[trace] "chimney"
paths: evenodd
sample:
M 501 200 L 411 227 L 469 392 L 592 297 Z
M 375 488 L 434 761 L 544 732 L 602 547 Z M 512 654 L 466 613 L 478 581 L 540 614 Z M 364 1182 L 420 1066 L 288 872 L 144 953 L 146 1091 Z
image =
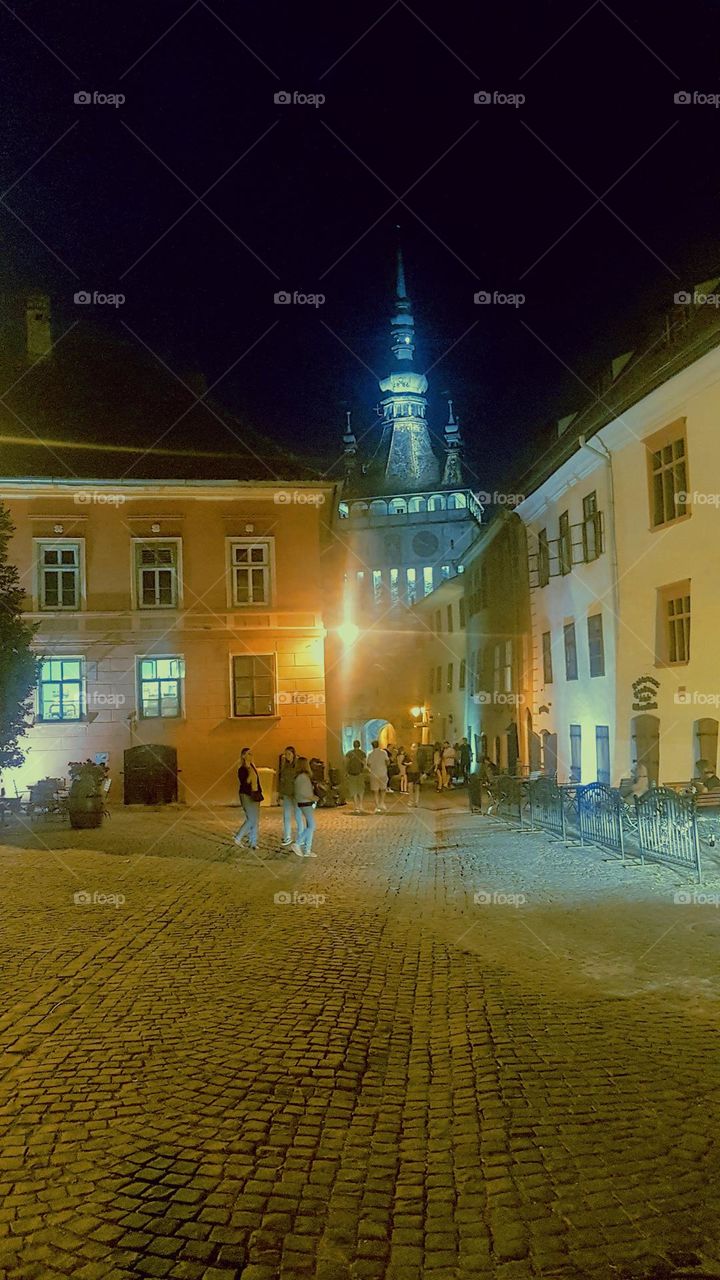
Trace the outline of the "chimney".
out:
M 27 297 L 26 310 L 26 353 L 29 360 L 34 361 L 49 356 L 52 348 L 50 313 L 50 300 L 46 295 L 38 294 L 32 294 Z

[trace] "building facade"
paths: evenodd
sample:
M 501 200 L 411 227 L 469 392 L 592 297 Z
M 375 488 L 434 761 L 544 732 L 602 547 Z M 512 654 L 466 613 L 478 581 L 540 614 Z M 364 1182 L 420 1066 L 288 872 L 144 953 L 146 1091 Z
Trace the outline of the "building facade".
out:
M 112 777 L 111 802 L 148 801 L 148 776 L 160 774 L 159 799 L 204 805 L 237 801 L 236 771 L 241 747 L 252 746 L 258 766 L 275 769 L 280 751 L 291 742 L 303 755 L 327 758 L 322 557 L 328 538 L 326 519 L 336 497 L 334 484 L 221 481 L 67 481 L 19 478 L 0 480 L 0 499 L 9 510 L 16 529 L 10 552 L 26 591 L 26 615 L 37 627 L 35 647 L 41 661 L 32 728 L 24 741 L 27 761 L 2 779 L 9 794 L 45 776 L 66 777 L 68 761 L 90 758 L 107 760 Z
M 449 740 L 453 745 L 470 732 L 467 716 L 468 699 L 465 582 L 465 574 L 460 574 L 444 582 L 429 595 L 416 604 L 415 610 L 419 623 L 413 658 L 408 654 L 416 673 L 415 695 L 411 709 L 413 737 L 404 744 Z
M 720 409 L 720 327 L 716 308 L 692 304 L 679 307 L 646 352 L 615 367 L 601 397 L 574 419 L 572 431 L 556 444 L 555 455 L 533 479 L 518 510 L 528 530 L 535 688 L 533 713 L 542 729 L 545 769 L 563 780 L 620 782 L 637 765 L 644 765 L 652 783 L 688 781 L 701 757 L 716 769 L 720 691 L 717 662 L 720 476 L 717 420 Z

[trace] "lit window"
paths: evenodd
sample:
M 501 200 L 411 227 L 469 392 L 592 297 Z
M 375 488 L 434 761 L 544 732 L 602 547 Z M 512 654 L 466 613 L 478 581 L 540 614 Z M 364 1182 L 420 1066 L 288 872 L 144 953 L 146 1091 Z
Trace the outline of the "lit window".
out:
M 60 542 L 44 542 L 38 544 L 39 568 L 39 604 L 41 609 L 54 610 L 76 610 L 80 609 L 81 593 L 81 550 L 80 543 Z
M 138 665 L 139 701 L 140 714 L 142 718 L 178 718 L 182 712 L 182 682 L 184 674 L 184 666 L 182 658 L 176 656 L 160 658 L 140 658 Z
M 232 657 L 232 713 L 234 717 L 253 716 L 269 716 L 275 714 L 275 654 L 268 655 L 237 655 Z
M 178 602 L 178 541 L 153 541 L 135 543 L 138 606 L 142 608 L 175 608 Z
M 382 600 L 383 585 L 382 580 L 382 570 L 378 569 L 372 570 L 373 596 L 375 605 L 378 606 L 381 604 Z
M 267 541 L 248 540 L 233 540 L 230 544 L 232 606 L 237 607 L 270 604 L 272 591 L 272 569 L 271 543 Z
M 686 581 L 660 590 L 660 606 L 663 628 L 661 639 L 663 646 L 659 659 L 669 664 L 686 664 L 690 657 L 690 627 L 691 611 L 690 582 Z
M 448 579 L 451 575 L 451 570 L 449 565 L 445 564 L 441 566 L 441 574 L 443 579 Z
M 348 504 L 344 502 L 340 502 L 338 506 L 338 512 L 339 518 L 343 519 L 348 518 L 349 514 L 349 508 Z
M 408 604 L 414 604 L 417 597 L 417 576 L 415 568 L 408 568 L 406 571 L 407 593 L 407 600 Z
M 423 594 L 427 595 L 431 593 L 433 589 L 433 571 L 432 567 L 426 567 L 423 568 Z
M 41 663 L 38 685 L 38 716 L 41 721 L 80 721 L 84 713 L 84 686 L 85 680 L 84 661 L 81 657 L 44 659 Z
M 390 582 L 390 596 L 391 604 L 394 605 L 399 602 L 399 571 L 396 567 L 389 570 Z
M 651 507 L 652 528 L 658 528 L 670 523 L 687 514 L 687 480 L 686 447 L 684 433 L 653 448 L 651 444 L 648 449 L 648 463 L 650 475 Z

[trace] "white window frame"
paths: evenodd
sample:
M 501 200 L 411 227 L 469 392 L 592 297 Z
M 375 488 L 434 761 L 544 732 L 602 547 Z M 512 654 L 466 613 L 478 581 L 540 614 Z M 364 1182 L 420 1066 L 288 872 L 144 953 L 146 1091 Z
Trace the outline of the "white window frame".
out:
M 175 653 L 167 654 L 146 653 L 136 656 L 136 682 L 137 716 L 139 721 L 177 721 L 185 718 L 185 660 L 183 655 Z M 178 681 L 178 714 L 174 716 L 147 716 L 143 714 L 142 682 L 141 665 L 143 661 L 178 661 L 182 671 L 179 677 L 168 677 Z
M 267 536 L 228 536 L 226 540 L 226 563 L 227 605 L 230 610 L 262 609 L 267 610 L 275 606 L 276 592 L 275 538 Z M 254 568 L 262 568 L 266 570 L 266 599 L 263 603 L 254 601 L 240 602 L 236 600 L 235 581 L 235 568 L 241 568 L 234 563 L 234 550 L 235 546 L 253 547 L 261 545 L 267 547 L 267 563 L 263 565 L 255 565 Z
M 86 607 L 85 542 L 85 537 L 67 537 L 62 535 L 53 537 L 33 537 L 33 582 L 32 586 L 33 608 L 35 612 L 51 613 L 60 612 L 69 613 L 83 611 Z M 74 606 L 46 606 L 43 602 L 43 567 L 41 563 L 42 547 L 56 547 L 61 548 L 65 546 L 78 547 L 78 603 Z
M 47 654 L 42 660 L 37 683 L 35 702 L 35 717 L 38 724 L 46 724 L 55 725 L 62 724 L 67 725 L 80 724 L 86 722 L 87 716 L 87 663 L 84 655 L 68 654 Z M 42 678 L 42 662 L 53 662 L 51 661 L 76 662 L 80 663 L 80 713 L 78 717 L 68 718 L 43 718 L 42 713 L 42 686 L 44 682 Z
M 183 605 L 183 557 L 182 538 L 178 536 L 171 536 L 167 537 L 155 536 L 146 537 L 138 536 L 131 539 L 131 569 L 132 609 L 144 612 L 158 611 L 163 613 L 181 609 Z M 169 605 L 154 604 L 145 606 L 141 601 L 140 578 L 141 567 L 138 558 L 138 549 L 142 546 L 155 543 L 163 545 L 174 544 L 176 548 L 175 581 L 175 601 Z
M 266 721 L 280 718 L 279 687 L 279 670 L 278 654 L 276 650 L 267 650 L 263 652 L 249 652 L 242 650 L 231 652 L 228 656 L 229 702 L 229 718 L 233 720 L 243 720 Z M 250 658 L 265 659 L 272 658 L 274 670 L 273 710 L 266 714 L 235 714 L 234 662 L 235 658 Z

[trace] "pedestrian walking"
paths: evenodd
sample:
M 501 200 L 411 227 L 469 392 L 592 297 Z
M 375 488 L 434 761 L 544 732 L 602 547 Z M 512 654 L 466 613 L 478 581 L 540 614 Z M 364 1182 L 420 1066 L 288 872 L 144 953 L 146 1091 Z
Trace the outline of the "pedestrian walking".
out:
M 316 827 L 314 812 L 317 802 L 309 760 L 304 757 L 297 757 L 294 788 L 298 834 L 296 840 L 292 845 L 293 852 L 302 857 L 317 857 L 311 848 Z
M 355 740 L 351 751 L 347 752 L 345 756 L 345 763 L 347 798 L 352 802 L 354 813 L 359 814 L 364 813 L 364 802 L 366 774 L 367 774 L 365 753 L 361 749 L 360 740 Z
M 455 748 L 447 741 L 443 744 L 441 773 L 442 781 L 442 788 L 449 790 L 451 789 L 455 770 Z
M 439 793 L 443 788 L 443 772 L 442 768 L 443 746 L 439 741 L 434 744 L 433 757 L 433 770 L 436 780 L 436 789 Z
M 379 746 L 378 740 L 373 740 L 372 749 L 367 759 L 370 789 L 375 801 L 375 813 L 386 812 L 385 795 L 388 783 L 388 757 L 386 751 Z
M 280 759 L 278 781 L 278 790 L 282 808 L 283 832 L 281 842 L 282 846 L 287 847 L 293 843 L 292 829 L 292 821 L 296 814 L 295 793 L 294 786 L 296 770 L 297 753 L 293 746 L 287 746 Z M 298 833 L 296 823 L 296 838 Z
M 237 846 L 242 846 L 247 842 L 251 850 L 257 850 L 260 806 L 264 797 L 260 783 L 259 775 L 253 761 L 251 747 L 242 748 L 238 771 L 239 797 L 245 816 L 245 820 L 232 839 Z
M 464 784 L 468 783 L 473 756 L 471 748 L 466 737 L 463 737 L 459 745 L 458 752 L 458 761 L 460 773 Z

